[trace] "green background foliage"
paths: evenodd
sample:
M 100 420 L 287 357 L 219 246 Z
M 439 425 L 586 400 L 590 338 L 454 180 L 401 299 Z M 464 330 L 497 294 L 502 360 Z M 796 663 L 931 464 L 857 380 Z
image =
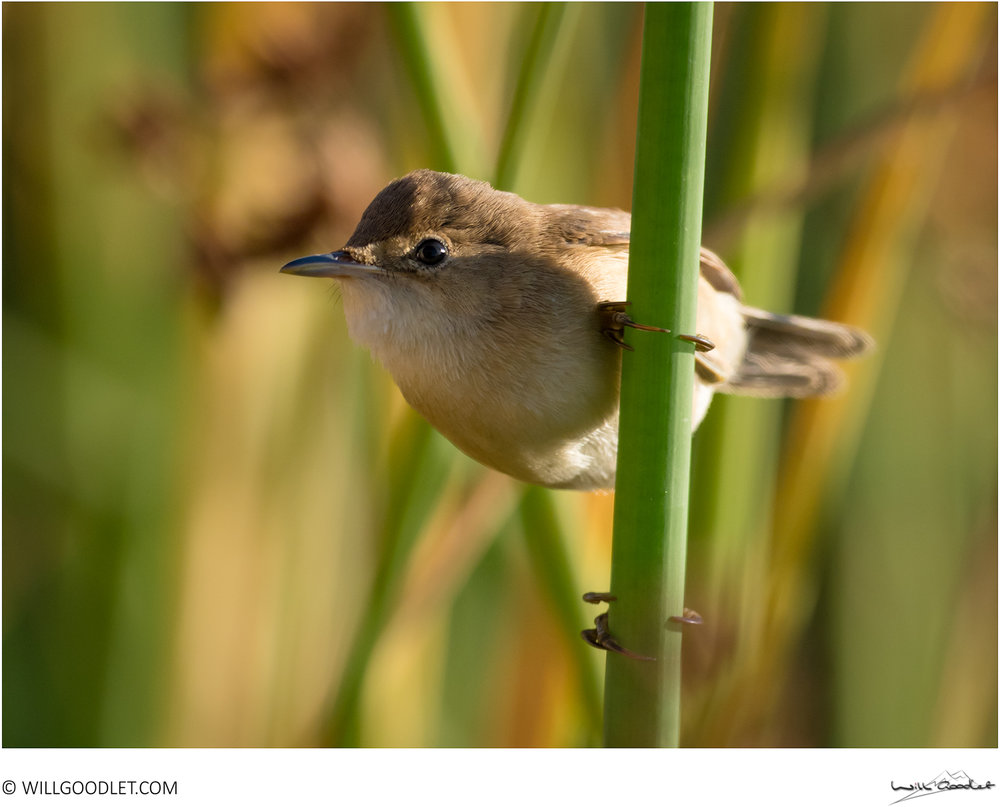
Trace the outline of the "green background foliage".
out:
M 390 179 L 416 167 L 460 170 L 538 201 L 630 206 L 642 7 L 603 5 L 4 4 L 3 299 L 3 744 L 11 746 L 249 746 L 347 744 L 371 746 L 573 746 L 599 743 L 602 658 L 577 638 L 595 615 L 577 596 L 608 587 L 612 496 L 533 491 L 467 460 L 407 409 L 383 371 L 349 341 L 334 290 L 276 272 L 291 257 L 341 247 L 370 198 Z M 851 368 L 848 394 L 824 403 L 718 400 L 695 440 L 686 601 L 707 623 L 685 637 L 682 745 L 988 746 L 997 744 L 996 372 L 997 182 L 996 5 L 753 4 L 715 7 L 703 242 L 729 261 L 753 305 L 838 318 L 870 329 L 880 349 Z

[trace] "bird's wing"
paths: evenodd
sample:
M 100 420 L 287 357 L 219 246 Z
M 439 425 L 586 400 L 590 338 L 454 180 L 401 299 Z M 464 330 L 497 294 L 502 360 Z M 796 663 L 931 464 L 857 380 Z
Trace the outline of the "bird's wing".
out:
M 546 205 L 548 209 L 556 215 L 551 218 L 557 223 L 560 236 L 569 243 L 592 246 L 628 246 L 630 239 L 631 215 L 619 209 L 590 207 L 573 205 Z M 738 300 L 742 300 L 742 291 L 738 281 L 732 272 L 714 252 L 702 247 L 700 253 L 700 273 L 714 289 L 733 295 Z
M 716 291 L 729 293 L 738 300 L 742 301 L 742 291 L 738 281 L 733 273 L 717 255 L 702 246 L 700 253 L 700 273 Z
M 601 208 L 573 205 L 547 205 L 546 208 L 555 215 L 548 217 L 558 229 L 558 235 L 568 243 L 584 246 L 627 246 L 629 242 L 630 226 L 630 214 L 619 209 Z

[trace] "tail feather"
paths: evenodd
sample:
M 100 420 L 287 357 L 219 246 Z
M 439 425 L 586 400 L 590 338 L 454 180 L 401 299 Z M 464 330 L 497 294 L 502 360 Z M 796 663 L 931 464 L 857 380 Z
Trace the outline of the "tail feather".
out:
M 870 336 L 859 329 L 833 322 L 794 315 L 780 315 L 743 305 L 742 311 L 747 328 L 748 342 L 746 354 L 736 373 L 722 387 L 723 391 L 745 395 L 775 397 L 813 397 L 833 394 L 841 385 L 844 376 L 830 359 L 850 358 L 864 353 L 875 344 Z
M 744 305 L 741 310 L 750 333 L 751 345 L 756 339 L 762 347 L 773 345 L 788 350 L 805 351 L 811 354 L 835 358 L 848 358 L 862 354 L 874 346 L 874 340 L 862 330 L 835 322 L 795 315 L 782 315 Z

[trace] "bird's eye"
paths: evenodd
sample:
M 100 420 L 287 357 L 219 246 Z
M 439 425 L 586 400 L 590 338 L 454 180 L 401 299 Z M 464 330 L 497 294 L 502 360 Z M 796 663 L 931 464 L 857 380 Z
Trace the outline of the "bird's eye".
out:
M 439 240 L 433 238 L 429 238 L 420 242 L 414 250 L 414 256 L 420 262 L 428 266 L 433 266 L 439 264 L 447 257 L 448 253 L 447 247 Z

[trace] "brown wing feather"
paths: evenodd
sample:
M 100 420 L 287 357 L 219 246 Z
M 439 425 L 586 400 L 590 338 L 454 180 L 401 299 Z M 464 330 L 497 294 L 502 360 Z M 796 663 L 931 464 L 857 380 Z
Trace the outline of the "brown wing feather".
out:
M 810 397 L 832 394 L 842 384 L 842 373 L 828 358 L 846 358 L 864 353 L 875 343 L 862 330 L 828 321 L 793 315 L 781 315 L 742 305 L 741 312 L 746 324 L 748 340 L 747 351 L 737 371 L 728 378 L 711 355 L 696 355 L 696 371 L 699 378 L 709 384 L 720 384 L 720 391 L 745 395 L 789 397 Z M 624 246 L 630 242 L 630 214 L 621 210 L 568 205 L 547 205 L 548 210 L 555 212 L 559 235 L 570 243 L 591 246 Z M 742 301 L 742 290 L 735 275 L 717 255 L 708 249 L 700 248 L 700 273 L 712 288 Z
M 747 326 L 748 344 L 746 354 L 738 370 L 723 386 L 723 391 L 747 395 L 790 397 L 812 397 L 832 394 L 842 385 L 843 373 L 829 360 L 835 358 L 850 358 L 864 353 L 875 344 L 870 336 L 859 329 L 829 321 L 794 315 L 781 315 L 743 305 L 742 313 Z
M 545 206 L 550 212 L 559 214 L 553 218 L 558 222 L 559 232 L 566 241 L 591 246 L 614 246 L 629 245 L 631 214 L 619 209 L 554 204 Z M 700 273 L 715 290 L 731 294 L 738 300 L 742 300 L 742 290 L 736 277 L 721 259 L 713 252 L 703 247 L 700 251 Z
M 796 352 L 835 358 L 847 358 L 862 354 L 874 345 L 872 338 L 862 330 L 836 322 L 796 315 L 782 315 L 743 305 L 742 313 L 750 331 L 752 348 L 765 352 L 788 352 L 792 347 Z
M 628 244 L 630 237 L 630 214 L 619 209 L 605 208 L 594 208 L 585 206 L 552 204 L 544 206 L 551 215 L 547 217 L 558 229 L 558 234 L 569 243 L 587 246 L 619 246 Z
M 717 255 L 702 246 L 700 254 L 700 273 L 715 290 L 731 294 L 738 300 L 742 301 L 742 291 L 738 281 L 733 273 Z

